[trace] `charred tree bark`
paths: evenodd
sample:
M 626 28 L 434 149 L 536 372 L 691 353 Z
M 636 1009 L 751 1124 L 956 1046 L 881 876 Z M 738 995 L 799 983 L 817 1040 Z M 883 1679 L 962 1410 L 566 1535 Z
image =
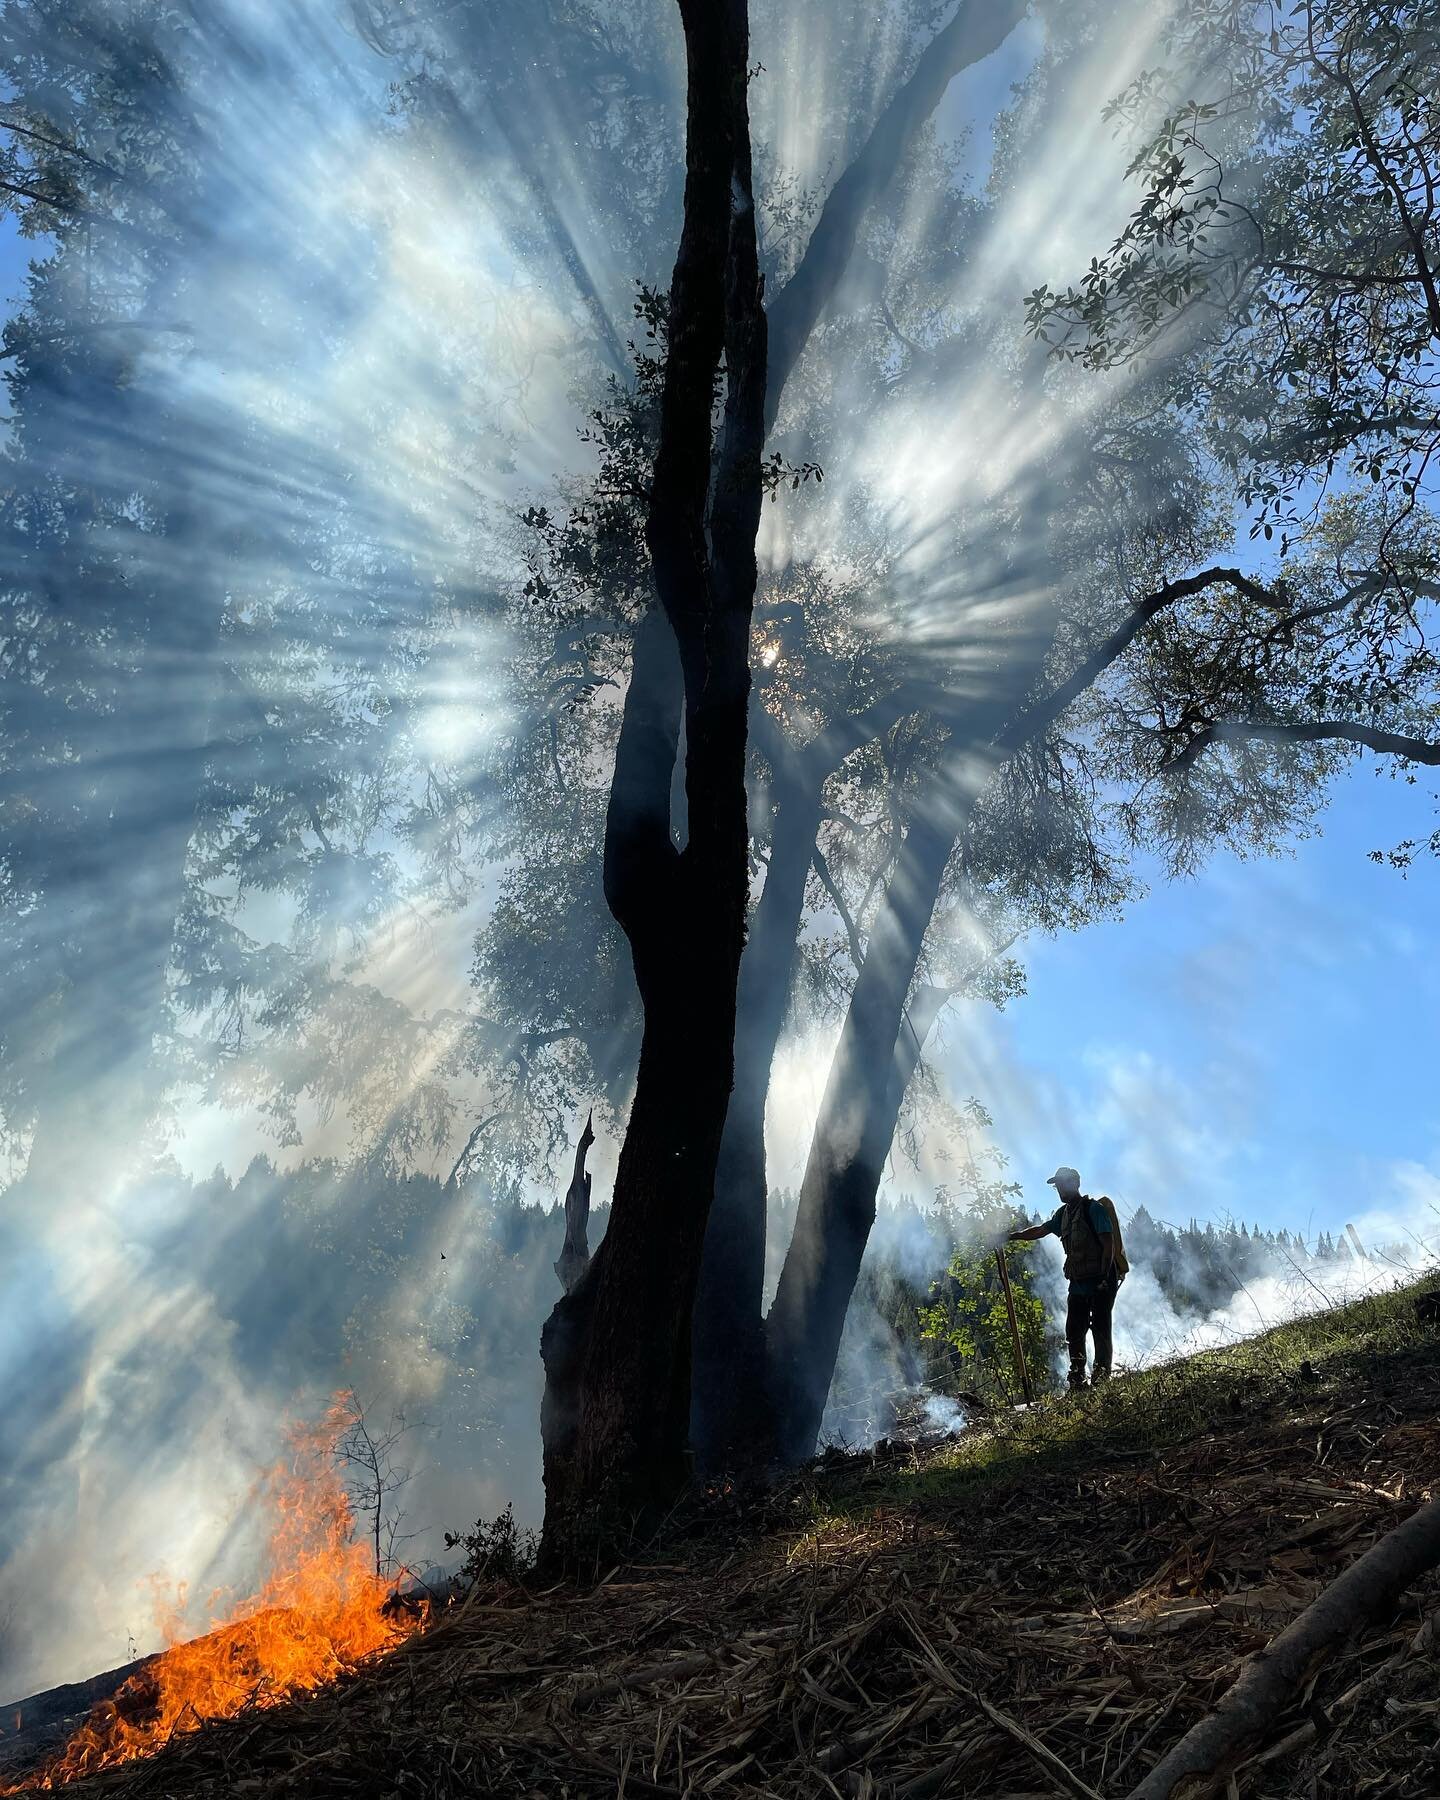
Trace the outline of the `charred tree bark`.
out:
M 762 1312 L 767 1239 L 766 1106 L 773 1064 L 789 1007 L 808 877 L 818 838 L 825 784 L 848 758 L 937 697 L 932 685 L 906 681 L 858 712 L 837 718 L 803 748 L 794 751 L 778 739 L 768 750 L 776 798 L 771 821 L 771 857 L 741 964 L 737 1010 L 734 1087 L 725 1125 L 696 1310 L 691 1432 L 697 1458 L 703 1467 L 732 1467 L 770 1455 L 769 1437 L 761 1422 L 768 1406 Z
M 576 1149 L 572 1179 L 564 1199 L 565 1234 L 561 1254 L 553 1267 L 566 1294 L 572 1293 L 589 1267 L 588 1226 L 593 1179 L 585 1167 L 588 1150 L 594 1141 L 593 1112 L 587 1120 Z
M 749 643 L 761 485 L 766 336 L 754 225 L 747 108 L 748 28 L 745 0 L 679 0 L 688 56 L 687 171 L 683 230 L 672 283 L 668 351 L 647 529 L 658 607 L 638 633 L 607 818 L 605 862 L 606 898 L 629 940 L 644 1022 L 635 1095 L 620 1155 L 607 1233 L 586 1277 L 561 1301 L 544 1330 L 545 1555 L 553 1564 L 608 1539 L 666 1507 L 685 1478 L 693 1305 L 733 1069 L 736 986 L 745 926 L 748 842 L 745 767 L 750 680 Z M 683 710 L 688 839 L 681 851 L 672 834 L 671 789 Z M 712 442 L 712 396 L 723 353 L 727 395 L 717 443 Z
M 586 1329 L 594 1296 L 585 1282 L 593 1267 L 588 1247 L 588 1218 L 593 1180 L 584 1165 L 593 1136 L 591 1114 L 576 1148 L 572 1179 L 564 1199 L 565 1235 L 561 1253 L 553 1268 L 565 1291 L 542 1326 L 541 1355 L 545 1376 L 541 1408 L 541 1429 L 548 1471 L 551 1457 L 562 1467 L 573 1457 L 578 1428 L 577 1392 Z

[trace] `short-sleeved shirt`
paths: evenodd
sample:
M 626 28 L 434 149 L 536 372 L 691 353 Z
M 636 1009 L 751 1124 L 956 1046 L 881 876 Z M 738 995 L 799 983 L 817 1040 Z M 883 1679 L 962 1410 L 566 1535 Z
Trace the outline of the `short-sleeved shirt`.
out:
M 1094 1199 L 1083 1195 L 1079 1204 L 1084 1208 L 1087 1221 L 1098 1237 L 1108 1237 L 1112 1235 L 1112 1226 L 1107 1209 Z M 1043 1230 L 1044 1234 L 1062 1235 L 1061 1226 L 1065 1211 L 1064 1202 L 1045 1224 Z M 1071 1281 L 1071 1288 L 1078 1294 L 1094 1293 L 1100 1286 L 1099 1281 Z

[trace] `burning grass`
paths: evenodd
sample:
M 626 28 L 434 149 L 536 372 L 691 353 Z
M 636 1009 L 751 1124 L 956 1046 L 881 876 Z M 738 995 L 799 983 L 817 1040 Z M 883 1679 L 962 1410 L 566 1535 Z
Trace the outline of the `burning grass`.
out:
M 123 1800 L 254 1794 L 349 1800 L 375 1795 L 516 1796 L 854 1800 L 1124 1795 L 1196 1718 L 1211 1709 L 1244 1660 L 1440 1482 L 1440 1335 L 1406 1294 L 1297 1327 L 1282 1341 L 1201 1363 L 1187 1399 L 1182 1369 L 1038 1414 L 1018 1437 L 914 1460 L 904 1471 L 864 1458 L 819 1473 L 750 1516 L 721 1499 L 668 1559 L 618 1570 L 591 1591 L 494 1588 L 447 1612 L 395 1652 L 301 1698 L 179 1737 L 164 1755 L 92 1776 L 83 1791 Z M 1440 1582 L 1431 1577 L 1382 1626 L 1320 1669 L 1266 1753 L 1242 1770 L 1236 1791 L 1248 1800 L 1427 1800 L 1440 1790 Z
M 99 1703 L 53 1761 L 22 1785 L 1 1790 L 9 1794 L 67 1786 L 83 1776 L 151 1755 L 206 1724 L 261 1710 L 323 1686 L 404 1638 L 419 1622 L 413 1612 L 394 1603 L 393 1584 L 375 1573 L 365 1545 L 355 1542 L 350 1506 L 332 1451 L 342 1424 L 337 1404 L 321 1423 L 291 1432 L 287 1456 L 268 1473 L 261 1491 L 273 1519 L 267 1550 L 267 1576 L 260 1590 L 200 1637 L 182 1641 L 179 1612 L 169 1627 L 170 1647 L 135 1670 L 111 1697 Z

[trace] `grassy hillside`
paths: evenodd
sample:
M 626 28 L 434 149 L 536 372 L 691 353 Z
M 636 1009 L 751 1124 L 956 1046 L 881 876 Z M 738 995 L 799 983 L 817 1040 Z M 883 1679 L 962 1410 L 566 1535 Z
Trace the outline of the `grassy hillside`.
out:
M 878 1479 L 850 1465 L 854 1486 L 842 1481 L 848 1465 L 835 1463 L 831 1487 L 845 1492 L 846 1506 L 889 1498 L 946 1502 L 989 1482 L 1028 1479 L 1039 1473 L 1120 1453 L 1159 1452 L 1215 1429 L 1229 1418 L 1290 1397 L 1306 1398 L 1318 1382 L 1362 1388 L 1391 1369 L 1411 1351 L 1429 1351 L 1433 1326 L 1417 1312 L 1416 1301 L 1435 1284 L 1428 1279 L 1292 1321 L 1231 1345 L 1123 1376 L 1077 1396 L 1059 1393 L 1028 1408 L 980 1420 L 950 1447 L 911 1455 L 908 1465 Z
M 85 1794 L 368 1796 L 842 1796 L 1121 1796 L 1229 1686 L 1242 1662 L 1440 1482 L 1440 1333 L 1423 1294 L 1410 1289 L 1280 1328 L 1256 1340 L 1009 1417 L 929 1455 L 863 1457 L 821 1467 L 753 1513 L 724 1488 L 710 1492 L 682 1536 L 589 1588 L 479 1592 L 397 1652 L 312 1699 L 193 1733 L 152 1761 L 82 1783 Z M 1420 1799 L 1440 1792 L 1439 1581 L 1431 1577 L 1406 1597 L 1394 1618 L 1324 1668 L 1236 1787 L 1240 1795 Z

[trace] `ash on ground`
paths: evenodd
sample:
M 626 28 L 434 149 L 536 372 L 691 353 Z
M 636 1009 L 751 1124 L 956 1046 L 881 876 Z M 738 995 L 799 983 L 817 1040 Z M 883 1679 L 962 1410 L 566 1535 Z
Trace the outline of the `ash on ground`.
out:
M 925 1448 L 949 1441 L 983 1418 L 991 1410 L 978 1394 L 945 1395 L 918 1383 L 845 1410 L 828 1419 L 823 1455 L 878 1454 L 891 1447 Z

